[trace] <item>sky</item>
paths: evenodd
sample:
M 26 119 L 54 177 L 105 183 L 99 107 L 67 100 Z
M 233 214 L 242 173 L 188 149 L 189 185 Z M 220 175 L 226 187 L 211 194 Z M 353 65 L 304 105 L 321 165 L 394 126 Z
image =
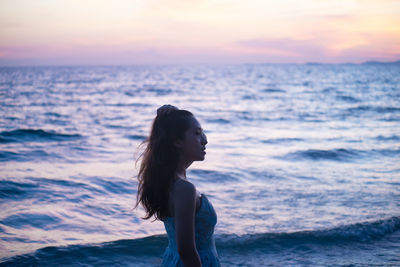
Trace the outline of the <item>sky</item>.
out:
M 400 59 L 400 0 L 207 0 L 16 0 L 0 0 L 0 66 L 21 65 L 98 65 L 153 64 L 220 64 L 261 63 L 303 63 L 310 62 L 333 63 L 359 63 L 372 60 L 389 62 Z

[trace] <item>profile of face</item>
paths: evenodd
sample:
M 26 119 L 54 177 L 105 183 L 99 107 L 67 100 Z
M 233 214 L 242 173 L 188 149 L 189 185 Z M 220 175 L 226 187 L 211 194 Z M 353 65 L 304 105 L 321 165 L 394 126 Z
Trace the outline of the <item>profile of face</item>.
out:
M 176 144 L 180 149 L 182 154 L 183 159 L 188 162 L 201 161 L 205 159 L 205 151 L 207 142 L 207 138 L 202 129 L 199 123 L 195 117 L 190 118 L 190 126 L 186 131 L 183 139 L 177 141 Z

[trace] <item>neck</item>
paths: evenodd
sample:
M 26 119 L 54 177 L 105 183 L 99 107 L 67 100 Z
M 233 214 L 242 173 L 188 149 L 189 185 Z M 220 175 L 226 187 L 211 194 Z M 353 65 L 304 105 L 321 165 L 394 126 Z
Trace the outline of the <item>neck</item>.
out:
M 176 175 L 179 179 L 180 178 L 184 180 L 187 180 L 186 173 L 186 169 L 193 163 L 191 162 L 181 162 L 178 167 L 177 170 Z
M 176 176 L 181 179 L 185 180 L 187 179 L 186 176 L 186 169 L 181 170 L 177 171 Z

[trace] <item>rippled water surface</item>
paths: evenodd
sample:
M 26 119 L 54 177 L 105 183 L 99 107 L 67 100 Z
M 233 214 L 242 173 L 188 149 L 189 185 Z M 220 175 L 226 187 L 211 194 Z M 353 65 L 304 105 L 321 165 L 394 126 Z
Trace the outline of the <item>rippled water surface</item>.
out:
M 133 210 L 136 195 L 135 160 L 139 152 L 138 146 L 147 136 L 158 106 L 167 103 L 192 111 L 205 129 L 208 139 L 206 161 L 194 163 L 187 175 L 199 191 L 208 195 L 218 214 L 216 231 L 217 249 L 225 266 L 293 265 L 324 266 L 400 265 L 400 88 L 400 64 L 367 64 L 362 65 L 269 65 L 169 66 L 79 67 L 28 67 L 0 68 L 0 256 L 4 265 L 56 265 L 75 266 L 81 264 L 100 266 L 151 266 L 158 265 L 167 241 L 162 223 L 141 220 L 142 210 Z

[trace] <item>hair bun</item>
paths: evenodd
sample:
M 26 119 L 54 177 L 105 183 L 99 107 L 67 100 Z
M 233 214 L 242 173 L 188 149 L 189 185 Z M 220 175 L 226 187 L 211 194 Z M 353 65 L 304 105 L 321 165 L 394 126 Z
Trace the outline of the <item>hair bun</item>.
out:
M 167 104 L 162 106 L 157 109 L 157 116 L 164 116 L 168 115 L 173 111 L 179 110 L 178 108 L 172 105 Z

